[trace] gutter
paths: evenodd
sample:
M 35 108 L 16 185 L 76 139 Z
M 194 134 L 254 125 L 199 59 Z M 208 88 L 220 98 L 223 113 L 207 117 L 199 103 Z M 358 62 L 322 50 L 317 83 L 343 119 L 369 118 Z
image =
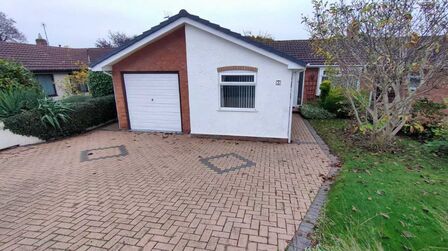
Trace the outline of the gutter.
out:
M 111 77 L 112 77 L 114 76 L 110 73 L 106 71 L 100 71 L 107 75 Z

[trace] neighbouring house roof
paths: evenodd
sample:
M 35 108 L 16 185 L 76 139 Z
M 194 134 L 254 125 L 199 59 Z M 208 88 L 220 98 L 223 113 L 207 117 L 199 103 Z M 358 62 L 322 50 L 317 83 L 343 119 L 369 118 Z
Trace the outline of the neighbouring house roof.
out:
M 271 46 L 261 43 L 250 38 L 237 33 L 213 23 L 207 20 L 203 19 L 198 16 L 190 14 L 186 10 L 182 9 L 178 14 L 171 17 L 141 34 L 135 38 L 124 45 L 107 54 L 103 57 L 92 63 L 91 66 L 92 68 L 96 66 L 115 55 L 125 50 L 151 35 L 159 31 L 180 19 L 185 18 L 193 21 L 224 34 L 241 41 L 273 54 L 278 56 L 291 62 L 293 62 L 301 66 L 305 66 L 307 64 L 301 59 L 279 50 Z
M 311 45 L 311 40 L 281 40 L 275 41 L 264 41 L 265 44 L 274 48 L 299 60 L 301 60 L 307 64 L 312 65 L 325 65 L 325 59 L 315 53 L 314 53 L 313 49 Z
M 111 48 L 69 48 L 39 45 L 5 42 L 0 42 L 0 58 L 16 61 L 22 64 L 31 71 L 71 71 L 79 69 L 79 62 L 89 65 L 89 64 L 113 49 Z

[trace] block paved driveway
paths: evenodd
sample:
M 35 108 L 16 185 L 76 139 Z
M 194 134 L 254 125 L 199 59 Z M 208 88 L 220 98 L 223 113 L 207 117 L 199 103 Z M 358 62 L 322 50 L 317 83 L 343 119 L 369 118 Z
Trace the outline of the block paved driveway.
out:
M 79 136 L 50 143 L 18 148 L 0 152 L 0 250 L 44 250 L 51 249 L 74 250 L 140 250 L 145 249 L 173 250 L 203 249 L 212 250 L 283 250 L 291 239 L 322 182 L 322 175 L 328 174 L 330 161 L 300 120 L 296 115 L 294 122 L 294 140 L 300 143 L 284 144 L 190 138 L 184 135 L 168 135 L 115 131 L 101 129 Z

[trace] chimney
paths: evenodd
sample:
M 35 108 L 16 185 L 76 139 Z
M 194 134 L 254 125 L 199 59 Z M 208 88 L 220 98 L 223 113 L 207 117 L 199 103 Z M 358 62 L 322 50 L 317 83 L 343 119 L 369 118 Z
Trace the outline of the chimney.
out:
M 46 40 L 42 38 L 41 34 L 39 32 L 38 37 L 35 41 L 36 41 L 36 45 L 44 46 L 48 46 L 48 44 Z

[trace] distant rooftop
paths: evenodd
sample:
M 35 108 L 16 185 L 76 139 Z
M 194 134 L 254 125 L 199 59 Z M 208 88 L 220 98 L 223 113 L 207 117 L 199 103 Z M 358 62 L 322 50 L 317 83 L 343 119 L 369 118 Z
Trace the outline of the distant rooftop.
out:
M 78 61 L 87 65 L 114 49 L 112 48 L 70 48 L 50 46 L 46 45 L 46 40 L 45 43 L 31 44 L 4 42 L 0 42 L 0 58 L 11 60 L 21 63 L 28 69 L 32 71 L 71 71 L 79 69 Z
M 313 65 L 324 65 L 326 60 L 322 57 L 315 54 L 312 48 L 311 44 L 311 40 L 275 40 L 273 41 L 264 41 L 265 44 L 274 48 L 277 50 L 303 61 L 308 64 Z

